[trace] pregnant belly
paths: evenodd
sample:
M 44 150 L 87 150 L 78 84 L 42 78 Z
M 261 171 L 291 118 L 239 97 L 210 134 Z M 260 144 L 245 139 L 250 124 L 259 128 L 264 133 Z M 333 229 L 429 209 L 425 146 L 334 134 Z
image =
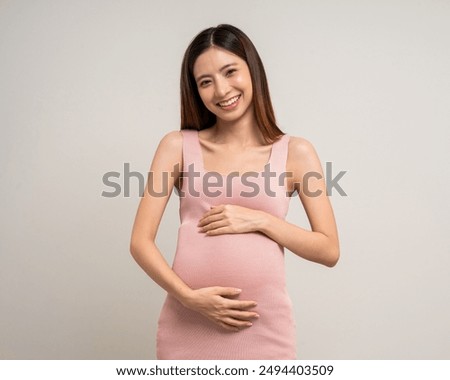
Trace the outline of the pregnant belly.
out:
M 224 286 L 237 287 L 247 291 L 264 288 L 268 286 L 283 289 L 285 285 L 284 256 L 282 247 L 278 244 L 261 233 L 229 234 L 214 236 L 207 236 L 203 233 L 199 233 L 196 228 L 189 225 L 182 225 L 179 230 L 178 243 L 173 266 L 174 270 L 187 285 L 195 289 L 200 287 L 217 286 Z

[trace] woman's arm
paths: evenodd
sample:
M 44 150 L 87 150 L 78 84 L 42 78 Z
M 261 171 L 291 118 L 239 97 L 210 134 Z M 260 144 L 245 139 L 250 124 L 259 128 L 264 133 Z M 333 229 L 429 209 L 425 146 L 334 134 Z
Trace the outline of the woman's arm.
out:
M 182 137 L 179 132 L 174 131 L 164 136 L 157 149 L 149 171 L 153 176 L 151 183 L 147 183 L 139 205 L 133 226 L 130 247 L 131 254 L 138 264 L 150 277 L 170 294 L 180 300 L 186 297 L 191 290 L 172 270 L 155 244 L 155 239 L 160 222 L 174 185 L 180 176 L 179 170 L 175 172 L 181 165 Z M 164 178 L 163 173 L 170 173 Z M 153 193 L 149 192 L 149 184 Z M 169 174 L 174 171 L 173 177 Z
M 287 171 L 293 173 L 294 184 L 307 215 L 312 231 L 308 231 L 304 229 L 266 213 L 259 223 L 258 230 L 263 233 L 302 258 L 332 267 L 337 263 L 340 253 L 338 236 L 336 224 L 331 204 L 326 192 L 326 183 L 319 158 L 312 144 L 303 138 L 291 137 L 289 145 L 289 153 L 287 165 Z
M 160 222 L 174 185 L 178 182 L 182 165 L 182 135 L 178 130 L 167 134 L 160 142 L 151 165 L 150 171 L 153 175 L 151 182 L 146 184 L 145 190 L 139 205 L 132 231 L 130 246 L 130 253 L 142 269 L 157 283 L 170 294 L 180 301 L 183 305 L 202 314 L 223 328 L 234 331 L 251 326 L 250 320 L 259 317 L 256 313 L 248 310 L 256 306 L 254 301 L 237 300 L 228 298 L 240 294 L 240 289 L 225 287 L 212 287 L 196 289 L 191 289 L 170 267 L 155 243 L 156 236 Z M 168 173 L 164 177 L 163 173 Z
M 338 235 L 333 211 L 329 200 L 326 194 L 326 185 L 320 161 L 312 144 L 303 138 L 291 137 L 289 144 L 289 152 L 287 164 L 287 172 L 293 174 L 292 181 L 309 219 L 312 231 L 308 231 L 304 229 L 263 211 L 250 209 L 234 205 L 221 205 L 214 207 L 202 217 L 199 223 L 200 230 L 210 235 L 216 235 L 224 233 L 230 233 L 261 232 L 299 256 L 305 259 L 331 267 L 337 263 L 340 255 Z

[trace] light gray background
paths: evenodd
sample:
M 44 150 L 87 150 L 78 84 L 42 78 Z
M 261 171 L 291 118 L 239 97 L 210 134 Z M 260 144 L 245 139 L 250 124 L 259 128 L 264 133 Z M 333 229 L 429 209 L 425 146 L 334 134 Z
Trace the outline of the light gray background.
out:
M 129 238 L 139 200 L 138 180 L 132 177 L 130 197 L 102 198 L 101 191 L 111 191 L 102 182 L 103 174 L 112 170 L 124 174 L 124 163 L 129 163 L 132 170 L 146 174 L 159 140 L 169 131 L 179 129 L 179 74 L 182 54 L 195 33 L 223 22 L 239 26 L 253 40 L 265 64 L 278 121 L 285 132 L 311 140 L 323 163 L 332 161 L 334 171 L 348 170 L 340 183 L 349 196 L 331 196 L 341 239 L 341 260 L 333 270 L 301 259 L 286 250 L 287 280 L 295 310 L 299 359 L 450 359 L 450 281 L 448 176 L 450 111 L 450 1 L 332 1 L 152 1 L 136 0 L 32 1 L 0 1 L 0 122 L 1 128 L 0 357 L 14 359 L 154 359 L 157 319 L 165 294 L 136 264 L 129 253 Z M 175 249 L 178 224 L 178 197 L 173 193 L 160 228 L 157 244 L 170 262 Z M 291 202 L 288 220 L 309 229 L 302 205 L 296 197 Z

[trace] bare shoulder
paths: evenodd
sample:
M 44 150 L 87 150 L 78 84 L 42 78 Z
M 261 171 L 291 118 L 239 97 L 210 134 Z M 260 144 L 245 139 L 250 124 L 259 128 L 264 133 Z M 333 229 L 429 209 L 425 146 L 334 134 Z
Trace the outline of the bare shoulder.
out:
M 164 147 L 166 148 L 173 149 L 177 150 L 177 148 L 182 149 L 182 145 L 183 139 L 182 134 L 180 130 L 174 130 L 165 134 L 161 140 L 159 145 Z
M 181 158 L 182 154 L 183 137 L 180 130 L 176 130 L 168 132 L 164 135 L 159 144 L 158 149 L 158 153 L 163 153 L 166 158 L 167 159 L 179 161 L 179 158 Z
M 315 148 L 310 141 L 303 137 L 290 136 L 288 148 L 288 159 L 287 166 L 291 172 L 295 173 L 299 176 L 311 171 L 321 172 L 321 164 Z
M 182 162 L 182 147 L 183 139 L 182 135 L 180 131 L 175 130 L 169 132 L 164 135 L 160 141 L 155 153 L 152 165 L 152 169 L 155 170 L 167 171 L 180 166 Z
M 290 136 L 288 150 L 289 148 L 289 155 L 291 155 L 297 158 L 304 158 L 314 153 L 315 155 L 315 149 L 312 143 L 308 140 L 306 138 L 294 136 Z

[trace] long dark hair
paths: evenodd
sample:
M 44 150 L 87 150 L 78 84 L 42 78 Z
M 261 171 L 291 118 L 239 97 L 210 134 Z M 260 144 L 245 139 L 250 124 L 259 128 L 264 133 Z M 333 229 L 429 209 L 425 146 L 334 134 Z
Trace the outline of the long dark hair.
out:
M 247 63 L 252 80 L 253 94 L 253 107 L 257 124 L 263 136 L 267 143 L 272 143 L 280 136 L 284 134 L 277 125 L 270 97 L 269 89 L 265 72 L 262 62 L 255 47 L 246 34 L 234 26 L 226 24 L 222 24 L 206 29 L 199 33 L 192 41 L 185 52 L 182 64 L 180 85 L 181 89 L 181 129 L 195 129 L 199 130 L 208 128 L 214 125 L 216 121 L 216 116 L 206 108 L 200 97 L 193 73 L 194 64 L 199 55 L 212 46 L 220 47 L 238 56 Z

